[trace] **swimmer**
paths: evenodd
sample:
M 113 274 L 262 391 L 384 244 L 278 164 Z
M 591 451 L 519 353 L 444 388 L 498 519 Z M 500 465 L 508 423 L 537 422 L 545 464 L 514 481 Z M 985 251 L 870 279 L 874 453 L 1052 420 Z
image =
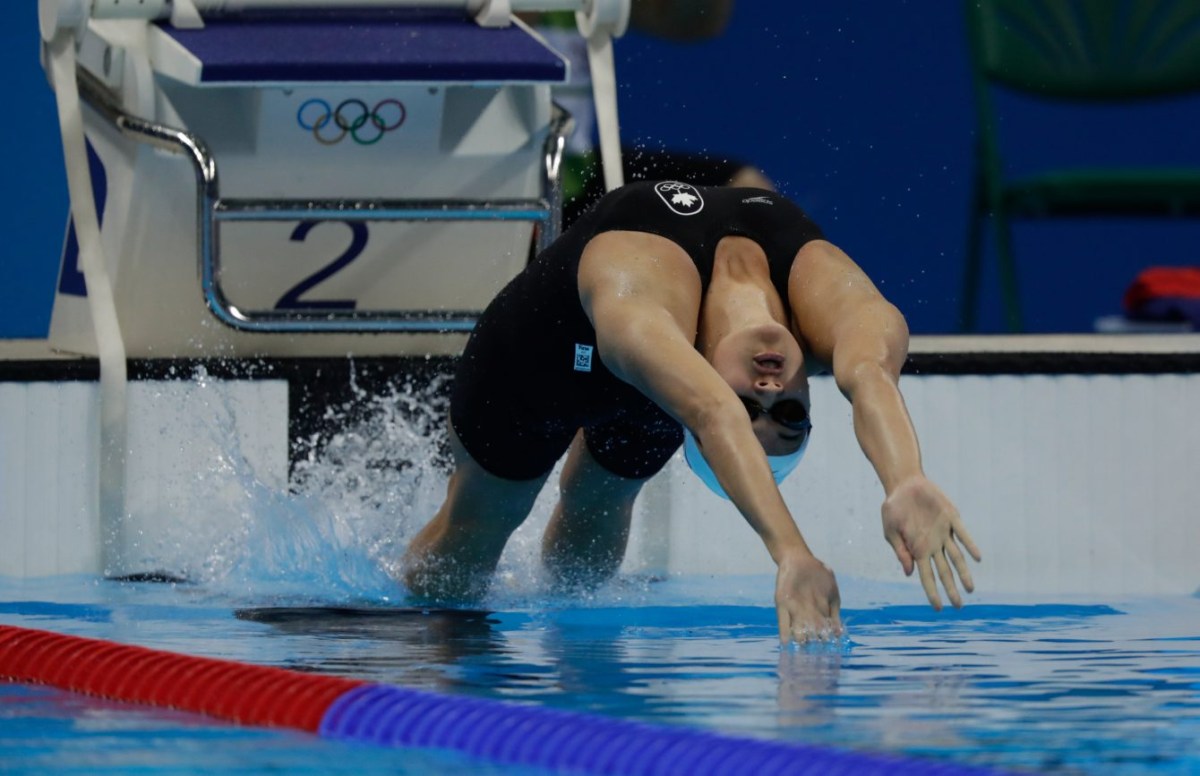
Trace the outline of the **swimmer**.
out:
M 774 596 L 782 642 L 842 633 L 836 575 L 809 549 L 777 485 L 798 465 L 812 435 L 808 376 L 829 370 L 851 405 L 856 438 L 883 486 L 882 531 L 908 576 L 916 569 L 931 606 L 941 609 L 938 580 L 955 608 L 974 587 L 966 556 L 981 557 L 952 501 L 923 473 L 919 444 L 897 383 L 909 347 L 907 323 L 849 256 L 828 241 L 802 210 L 777 193 L 756 188 L 704 187 L 667 181 L 633 183 L 607 195 L 500 292 L 481 317 L 458 365 L 451 398 L 449 435 L 455 463 L 444 504 L 412 542 L 403 561 L 405 583 L 415 595 L 443 602 L 475 600 L 484 594 L 507 541 L 528 515 L 551 470 L 565 452 L 558 500 L 542 540 L 542 559 L 553 580 L 568 588 L 596 586 L 615 573 L 625 554 L 635 497 L 683 444 L 686 461 L 708 487 L 730 500 L 760 538 L 778 568 Z

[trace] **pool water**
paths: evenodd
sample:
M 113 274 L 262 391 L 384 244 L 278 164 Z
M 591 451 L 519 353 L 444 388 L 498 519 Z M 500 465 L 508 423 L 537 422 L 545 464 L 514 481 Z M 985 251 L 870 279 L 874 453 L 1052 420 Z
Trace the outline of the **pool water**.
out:
M 935 612 L 922 602 L 919 587 L 841 580 L 847 640 L 804 649 L 779 649 L 768 577 L 621 579 L 588 599 L 527 598 L 499 601 L 490 613 L 424 613 L 390 609 L 382 602 L 255 592 L 248 596 L 198 585 L 111 582 L 75 577 L 32 581 L 0 581 L 0 622 L 208 656 L 367 679 L 444 692 L 540 704 L 599 714 L 814 745 L 1034 772 L 1128 774 L 1200 773 L 1200 597 L 1044 601 L 976 596 L 962 611 Z M 388 750 L 324 741 L 298 733 L 237 728 L 194 715 L 130 706 L 42 688 L 0 687 L 0 770 L 34 772 L 240 772 L 443 773 L 470 769 L 487 774 L 523 771 L 473 762 L 452 753 Z M 373 616 L 351 616 L 342 609 L 350 604 L 371 606 Z
M 520 771 L 492 767 L 449 752 L 389 750 L 331 742 L 298 732 L 237 727 L 198 716 L 109 702 L 48 688 L 0 685 L 0 772 L 38 774 L 152 773 L 156 774 L 211 773 L 217 774 L 300 773 L 325 774 L 419 774 L 468 772 L 487 774 L 512 774 Z

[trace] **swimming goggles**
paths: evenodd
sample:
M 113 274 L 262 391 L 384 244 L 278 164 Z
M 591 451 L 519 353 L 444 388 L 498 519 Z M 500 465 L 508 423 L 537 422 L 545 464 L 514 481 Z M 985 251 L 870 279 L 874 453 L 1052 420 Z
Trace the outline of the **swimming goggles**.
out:
M 787 399 L 775 402 L 768 411 L 757 401 L 739 396 L 749 415 L 752 422 L 765 413 L 782 426 L 793 431 L 805 431 L 805 437 L 812 427 L 807 410 L 802 402 L 792 399 Z

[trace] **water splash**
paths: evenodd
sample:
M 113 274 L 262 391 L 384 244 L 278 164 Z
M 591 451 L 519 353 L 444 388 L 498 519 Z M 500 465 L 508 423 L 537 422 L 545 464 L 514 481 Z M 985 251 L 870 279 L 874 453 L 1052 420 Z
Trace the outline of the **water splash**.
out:
M 298 599 L 327 601 L 388 602 L 402 599 L 405 591 L 395 578 L 399 559 L 409 539 L 435 511 L 445 491 L 447 472 L 443 430 L 446 378 L 436 378 L 420 386 L 408 381 L 376 392 L 363 389 L 352 379 L 350 400 L 325 410 L 320 432 L 300 442 L 301 454 L 293 457 L 288 483 L 279 483 L 259 475 L 245 453 L 239 433 L 239 413 L 201 370 L 192 382 L 199 391 L 212 387 L 210 401 L 216 411 L 204 413 L 203 431 L 220 452 L 204 469 L 195 473 L 186 509 L 194 516 L 188 534 L 174 541 L 191 552 L 183 564 L 185 574 L 212 592 L 250 599 Z M 215 533 L 210 526 L 228 527 Z
M 451 465 L 445 429 L 450 375 L 399 378 L 364 388 L 352 368 L 346 400 L 328 405 L 310 433 L 292 443 L 286 481 L 254 464 L 262 460 L 259 418 L 252 417 L 263 398 L 247 402 L 235 395 L 237 383 L 214 379 L 201 367 L 186 382 L 157 382 L 148 401 L 173 408 L 154 429 L 155 442 L 138 454 L 151 457 L 177 446 L 194 449 L 162 479 L 142 483 L 155 492 L 149 506 L 161 520 L 142 519 L 136 553 L 155 569 L 198 583 L 199 594 L 261 604 L 266 601 L 291 604 L 404 604 L 408 593 L 400 581 L 402 556 L 410 540 L 441 506 Z M 509 610 L 628 604 L 645 599 L 654 586 L 637 575 L 621 575 L 595 592 L 554 594 L 540 562 L 541 537 L 558 496 L 558 469 L 551 474 L 528 519 L 510 539 L 483 606 Z M 248 395 L 258 390 L 243 381 Z

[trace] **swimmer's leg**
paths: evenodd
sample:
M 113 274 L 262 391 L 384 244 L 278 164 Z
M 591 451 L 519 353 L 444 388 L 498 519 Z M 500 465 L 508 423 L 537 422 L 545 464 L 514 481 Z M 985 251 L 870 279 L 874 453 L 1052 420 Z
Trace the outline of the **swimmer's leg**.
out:
M 492 475 L 470 457 L 451 427 L 449 434 L 455 467 L 448 484 L 446 500 L 435 516 L 410 543 L 402 564 L 405 585 L 414 595 L 435 601 L 459 602 L 477 600 L 485 594 L 507 540 L 528 515 L 549 473 L 531 480 L 513 481 Z
M 544 565 L 558 585 L 568 588 L 592 588 L 613 576 L 623 560 L 629 535 L 635 499 L 647 479 L 630 479 L 612 473 L 599 464 L 588 450 L 581 430 L 572 443 L 560 477 L 561 495 L 543 536 L 542 551 Z

